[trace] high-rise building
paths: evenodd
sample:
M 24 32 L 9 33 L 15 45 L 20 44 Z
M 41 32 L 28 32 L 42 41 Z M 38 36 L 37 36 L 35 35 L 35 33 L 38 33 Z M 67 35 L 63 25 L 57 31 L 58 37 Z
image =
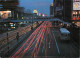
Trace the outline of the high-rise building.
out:
M 79 25 L 80 27 L 80 0 L 52 0 L 55 2 L 53 2 L 55 6 L 54 7 L 55 10 L 54 11 L 55 16 L 59 17 L 58 16 L 58 11 L 60 14 L 59 10 L 61 6 L 62 8 L 62 19 L 65 21 L 71 22 L 77 25 L 78 26 Z
M 53 0 L 54 8 L 53 6 L 54 10 L 54 15 L 55 17 L 59 17 L 62 18 L 62 17 L 63 5 L 62 7 L 63 3 L 62 0 Z
M 55 6 L 54 9 L 56 10 L 54 12 L 56 17 L 60 17 L 64 20 L 67 21 L 71 21 L 72 8 L 72 2 L 74 1 L 70 0 L 54 0 L 54 2 L 53 2 Z
M 72 14 L 72 8 L 73 10 L 72 6 L 73 8 L 72 2 L 74 1 L 70 0 L 63 0 L 63 4 L 64 2 L 63 7 L 63 17 L 65 21 L 71 22 Z
M 54 16 L 54 12 L 53 9 L 54 11 L 53 6 L 53 2 L 50 6 L 50 16 Z

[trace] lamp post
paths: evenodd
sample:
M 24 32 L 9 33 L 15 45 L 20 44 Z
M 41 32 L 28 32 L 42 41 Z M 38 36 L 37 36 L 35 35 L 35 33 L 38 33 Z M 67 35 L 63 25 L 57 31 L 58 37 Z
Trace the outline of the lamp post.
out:
M 18 43 L 19 37 L 19 32 L 17 32 L 17 36 L 16 37 Z
M 33 20 L 32 18 L 32 23 L 31 30 L 33 30 Z
M 9 43 L 8 32 L 7 34 L 7 39 L 8 51 L 9 49 Z M 9 51 L 8 52 L 9 54 Z

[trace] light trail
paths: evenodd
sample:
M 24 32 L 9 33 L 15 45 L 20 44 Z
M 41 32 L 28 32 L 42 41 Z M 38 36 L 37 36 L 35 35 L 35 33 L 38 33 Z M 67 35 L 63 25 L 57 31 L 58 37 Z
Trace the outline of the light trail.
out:
M 38 40 L 36 44 L 32 54 L 33 57 L 37 45 L 38 45 L 40 37 L 41 38 L 41 43 L 43 39 L 44 34 L 46 27 L 45 25 L 39 37 L 38 37 Z M 37 52 L 37 53 L 39 53 Z M 42 38 L 41 37 L 42 37 Z M 39 50 L 39 49 L 38 50 Z M 37 56 L 37 55 L 36 56 Z
M 25 53 L 29 48 L 31 44 L 29 44 L 33 42 L 34 41 L 31 42 L 29 43 L 28 48 L 27 48 L 22 52 L 20 53 L 23 53 L 19 55 L 22 56 L 25 54 Z M 33 40 L 36 38 L 34 36 Z M 39 41 L 39 38 L 36 40 Z M 39 33 L 41 33 L 42 29 L 41 31 Z M 39 36 L 40 34 L 37 35 Z M 37 48 L 37 45 L 36 46 Z M 26 51 L 26 49 L 27 49 L 27 50 Z
M 43 47 L 45 48 L 45 57 L 47 58 L 47 53 L 46 55 L 47 49 L 45 46 L 43 38 L 45 33 L 45 31 L 49 34 L 50 30 L 49 28 L 48 29 L 46 25 L 48 24 L 45 24 L 46 28 L 45 26 L 45 29 L 43 29 L 44 31 L 43 31 L 41 39 L 38 50 L 37 50 L 36 46 L 39 44 L 37 42 L 33 52 L 32 57 L 34 56 L 34 58 L 37 58 L 38 53 L 42 42 L 44 45 Z M 46 23 L 48 23 L 47 21 Z M 49 24 L 47 25 L 49 26 Z M 47 32 L 46 30 L 47 28 Z
M 31 56 L 35 58 L 37 58 L 38 55 L 40 50 L 41 45 L 42 43 L 44 48 L 43 49 L 45 49 L 45 54 L 45 58 L 47 58 L 47 45 L 48 37 L 47 39 L 48 36 L 47 35 L 51 36 L 49 35 L 51 35 L 50 31 L 51 31 L 49 27 L 48 29 L 49 25 L 51 28 L 52 26 L 51 22 L 46 21 L 42 23 L 30 36 L 27 40 L 20 48 L 13 56 L 9 57 L 10 58 L 18 58 L 16 57 L 22 58 L 24 57 L 25 53 L 32 50 Z M 51 39 L 52 37 L 48 40 L 50 40 L 49 45 L 51 43 Z M 47 36 L 46 37 L 44 41 L 44 36 Z M 46 41 L 45 43 L 43 42 Z M 46 35 L 45 34 L 46 32 Z M 24 47 L 25 47 L 25 48 L 24 49 Z M 21 57 L 19 57 L 19 56 L 20 56 Z M 44 50 L 43 50 L 43 51 L 44 51 Z
M 36 29 L 36 31 L 35 30 L 27 40 L 22 46 L 12 57 L 15 57 L 18 56 L 20 52 L 21 52 L 21 54 L 20 55 L 24 52 L 21 52 L 21 51 L 25 45 L 28 43 L 29 40 L 31 40 L 31 42 L 29 43 L 28 47 L 24 51 L 25 51 L 29 49 L 29 47 L 32 44 L 32 41 L 34 40 L 35 37 L 42 26 L 44 26 L 45 22 L 41 26 Z M 34 36 L 34 38 L 31 40 L 31 39 Z M 35 35 L 35 36 L 34 36 Z

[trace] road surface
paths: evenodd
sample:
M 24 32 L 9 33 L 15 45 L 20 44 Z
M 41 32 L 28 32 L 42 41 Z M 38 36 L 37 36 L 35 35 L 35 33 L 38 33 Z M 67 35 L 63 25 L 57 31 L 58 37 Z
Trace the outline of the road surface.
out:
M 56 28 L 52 27 L 52 26 L 51 22 L 47 21 L 46 21 L 40 25 L 30 36 L 29 38 L 25 38 L 28 39 L 16 50 L 17 51 L 13 53 L 10 57 L 11 58 L 15 57 L 14 58 L 16 57 L 21 58 L 51 58 L 55 57 L 60 58 L 66 57 L 67 58 L 74 58 L 72 57 L 77 58 L 79 53 L 77 52 L 79 51 L 77 47 L 76 47 L 72 41 L 66 42 L 68 41 L 61 41 L 59 37 L 60 33 L 58 28 Z

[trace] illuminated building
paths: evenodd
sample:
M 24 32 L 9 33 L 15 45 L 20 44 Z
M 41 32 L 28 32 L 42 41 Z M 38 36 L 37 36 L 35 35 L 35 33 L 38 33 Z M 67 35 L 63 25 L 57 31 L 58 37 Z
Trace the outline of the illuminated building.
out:
M 41 13 L 39 13 L 39 16 L 41 16 Z
M 35 9 L 34 8 L 33 14 L 38 15 L 38 11 Z
M 45 14 L 42 14 L 43 17 L 45 17 Z
M 45 17 L 47 17 L 47 14 L 45 14 Z

